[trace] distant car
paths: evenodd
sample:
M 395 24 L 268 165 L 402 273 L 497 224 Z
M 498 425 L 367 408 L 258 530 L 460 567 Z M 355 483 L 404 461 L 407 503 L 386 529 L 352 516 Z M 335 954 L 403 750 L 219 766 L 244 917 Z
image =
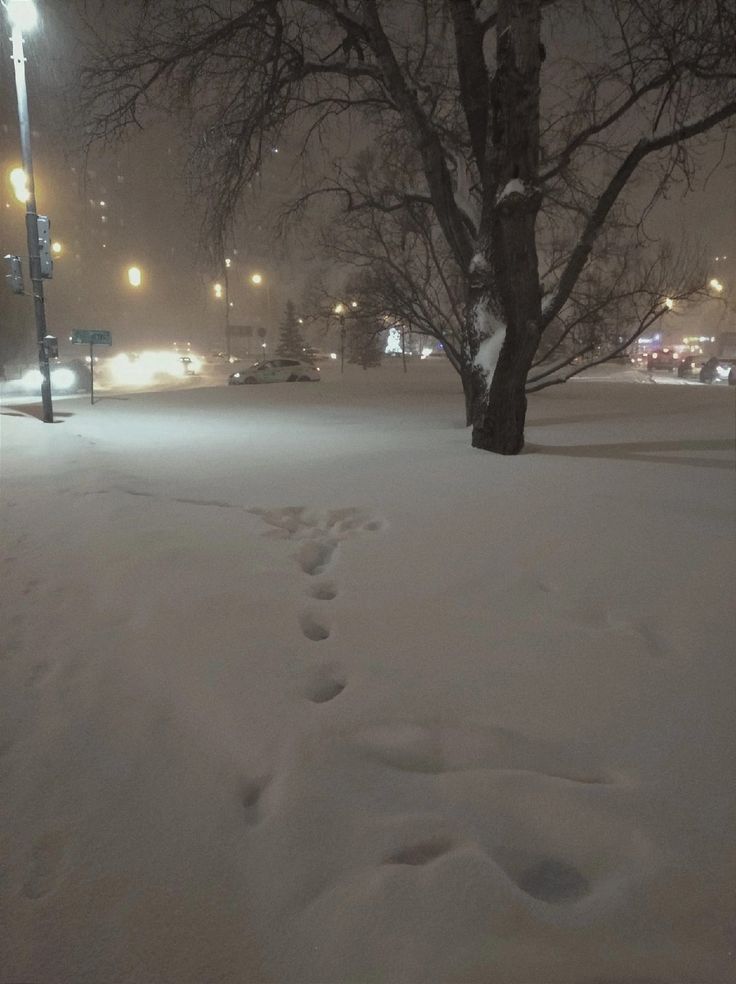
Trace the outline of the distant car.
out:
M 180 363 L 181 363 L 184 375 L 195 375 L 196 373 L 193 361 L 189 356 L 183 356 L 178 358 Z
M 649 353 L 647 359 L 647 370 L 671 371 L 678 368 L 680 357 L 678 353 L 672 349 L 664 347 Z
M 73 359 L 65 361 L 58 360 L 50 362 L 50 381 L 53 394 L 81 392 L 89 392 L 91 384 L 91 375 L 89 366 L 81 359 Z M 35 390 L 41 386 L 42 376 L 39 369 L 33 368 L 27 371 L 20 381 L 26 390 Z
M 279 382 L 315 382 L 320 380 L 320 370 L 308 363 L 299 360 L 284 358 L 277 358 L 256 363 L 248 368 L 239 370 L 231 374 L 228 381 L 228 385 L 234 385 Z
M 316 350 L 312 350 L 309 354 L 308 360 L 311 365 L 317 362 L 328 362 L 337 360 L 337 353 Z
M 702 364 L 702 358 L 687 354 L 682 354 L 677 365 L 677 374 L 679 378 L 685 378 L 697 376 L 699 374 Z
M 736 385 L 736 358 L 731 358 L 713 357 L 706 362 L 701 368 L 699 376 L 700 382 L 709 384 L 721 382 L 731 385 Z

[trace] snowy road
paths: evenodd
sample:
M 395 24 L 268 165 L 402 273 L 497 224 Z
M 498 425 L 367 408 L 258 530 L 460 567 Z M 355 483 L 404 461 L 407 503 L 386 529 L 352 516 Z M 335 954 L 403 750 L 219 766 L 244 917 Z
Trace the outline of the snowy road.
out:
M 527 453 L 504 460 L 470 449 L 456 379 L 445 365 L 328 374 L 319 386 L 200 387 L 106 399 L 91 408 L 84 397 L 65 400 L 53 427 L 6 407 L 0 419 L 4 551 L 0 675 L 0 980 L 70 984 L 419 983 L 589 984 L 594 981 L 726 984 L 733 979 L 734 665 L 734 398 L 726 388 L 585 382 L 555 388 L 531 398 Z

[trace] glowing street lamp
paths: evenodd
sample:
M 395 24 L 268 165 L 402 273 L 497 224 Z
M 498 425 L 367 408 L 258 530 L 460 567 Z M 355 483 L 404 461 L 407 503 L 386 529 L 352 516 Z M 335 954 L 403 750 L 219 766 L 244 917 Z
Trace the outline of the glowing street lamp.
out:
M 127 276 L 130 286 L 137 288 L 141 286 L 142 280 L 142 273 L 139 267 L 135 266 L 128 267 Z
M 709 282 L 709 286 L 718 293 L 722 292 L 724 288 L 722 283 L 716 278 L 712 278 Z
M 254 285 L 259 286 L 263 282 L 263 278 L 261 274 L 256 272 L 250 277 L 251 281 Z
M 222 299 L 223 295 L 223 286 L 219 283 L 215 283 L 213 287 L 214 296 L 218 299 Z
M 51 246 L 52 252 L 57 256 L 61 254 L 63 248 L 61 242 L 57 241 L 54 241 Z
M 668 310 L 672 310 L 674 307 L 674 301 L 671 297 L 666 297 L 664 301 L 664 305 Z
M 17 167 L 12 169 L 9 175 L 9 179 L 15 196 L 18 201 L 24 204 L 28 202 L 30 195 L 28 187 L 28 182 L 26 173 L 22 167 Z
M 6 0 L 5 7 L 6 5 L 7 14 L 13 28 L 16 28 L 22 32 L 31 30 L 36 26 L 37 20 L 37 11 L 33 0 Z
M 11 38 L 21 149 L 22 171 L 25 177 L 26 232 L 28 248 L 30 277 L 33 289 L 34 314 L 41 381 L 42 416 L 45 423 L 53 423 L 53 410 L 49 366 L 49 350 L 51 342 L 47 342 L 47 335 L 43 279 L 51 276 L 50 259 L 47 254 L 42 264 L 41 250 L 48 234 L 48 220 L 39 221 L 36 202 L 31 143 L 31 133 L 27 91 L 23 32 L 33 30 L 37 21 L 37 12 L 33 0 L 5 0 L 4 6 L 12 29 Z

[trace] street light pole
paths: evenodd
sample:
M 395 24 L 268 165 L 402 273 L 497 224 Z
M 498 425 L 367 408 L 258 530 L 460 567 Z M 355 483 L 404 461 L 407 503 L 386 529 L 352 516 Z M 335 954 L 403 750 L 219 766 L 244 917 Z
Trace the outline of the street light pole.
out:
M 53 423 L 53 412 L 48 355 L 45 340 L 47 333 L 43 284 L 41 273 L 38 220 L 32 159 L 31 141 L 22 32 L 20 25 L 14 22 L 12 26 L 12 54 L 14 65 L 22 160 L 22 164 L 26 175 L 28 196 L 26 203 L 26 226 L 30 274 L 32 284 L 39 365 L 42 378 L 41 390 L 43 422 Z
M 345 347 L 346 331 L 345 316 L 342 312 L 339 314 L 340 328 L 340 370 L 342 375 L 344 372 L 344 363 Z
M 226 346 L 226 355 L 229 362 L 231 355 L 230 307 L 229 290 L 229 279 L 228 272 L 231 260 L 227 257 L 224 261 L 224 288 L 225 310 L 225 324 Z

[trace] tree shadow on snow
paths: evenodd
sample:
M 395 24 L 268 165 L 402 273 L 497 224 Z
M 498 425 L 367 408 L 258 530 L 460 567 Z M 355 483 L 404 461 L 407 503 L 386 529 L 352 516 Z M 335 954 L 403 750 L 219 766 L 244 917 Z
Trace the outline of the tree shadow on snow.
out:
M 572 457 L 582 457 L 604 459 L 615 459 L 683 465 L 704 468 L 712 468 L 731 471 L 733 467 L 732 461 L 702 456 L 686 456 L 682 452 L 734 451 L 734 444 L 733 440 L 698 440 L 652 441 L 579 445 L 547 445 L 527 444 L 525 449 L 528 453 Z M 666 452 L 680 452 L 673 455 Z

